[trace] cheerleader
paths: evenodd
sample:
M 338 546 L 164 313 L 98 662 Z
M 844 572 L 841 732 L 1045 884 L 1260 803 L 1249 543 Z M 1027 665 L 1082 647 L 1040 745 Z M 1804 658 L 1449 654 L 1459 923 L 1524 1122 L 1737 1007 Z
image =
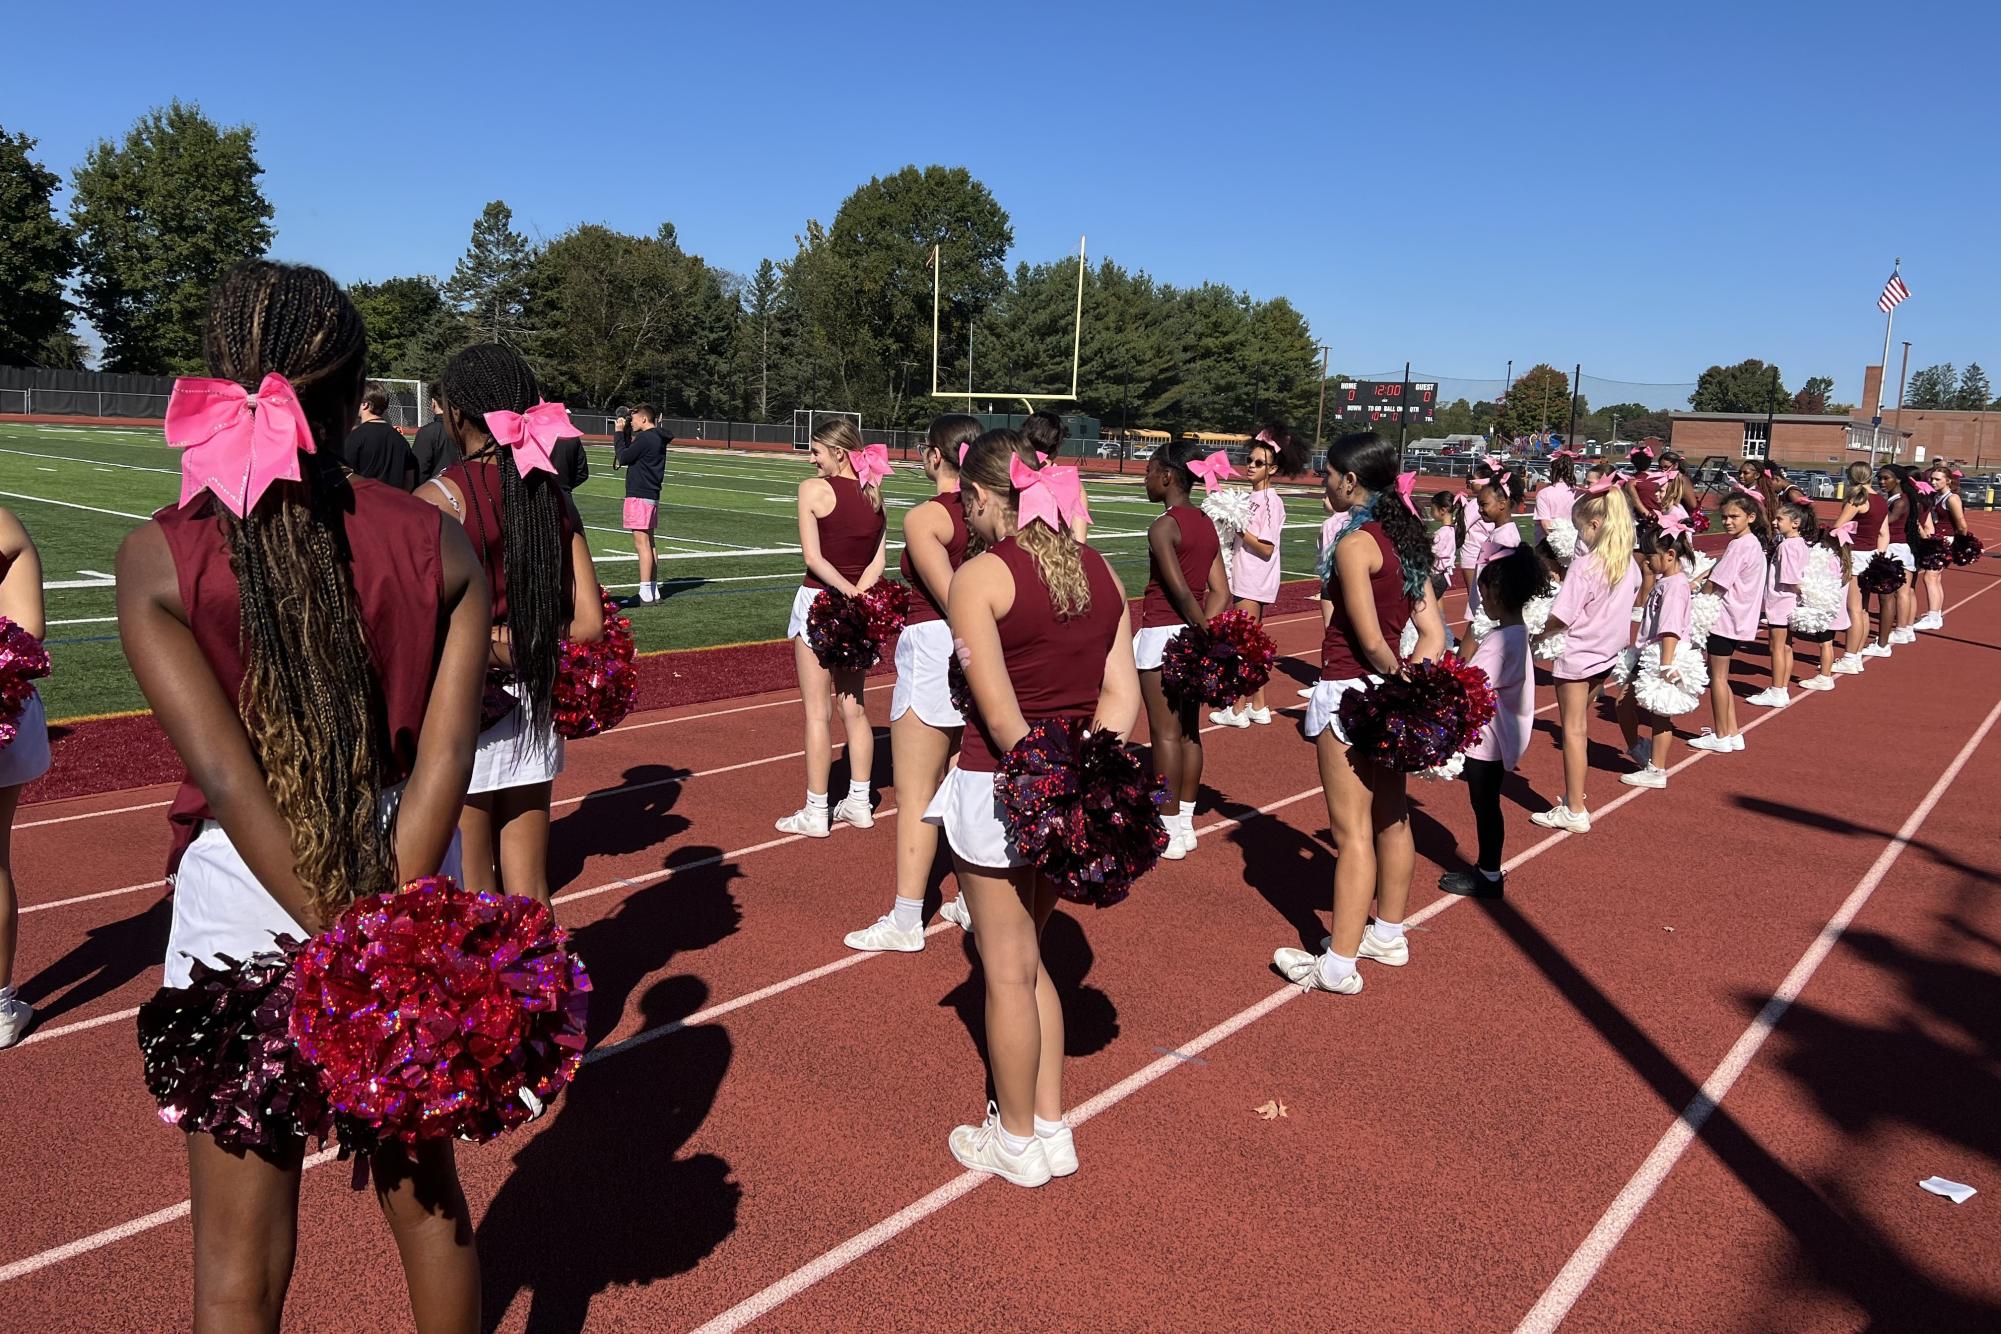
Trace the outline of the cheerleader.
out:
M 1720 608 L 1705 644 L 1713 725 L 1689 742 L 1691 748 L 1717 753 L 1743 751 L 1744 742 L 1738 726 L 1729 679 L 1731 659 L 1754 641 L 1764 595 L 1771 544 L 1770 529 L 1754 492 L 1738 490 L 1726 497 L 1719 512 L 1721 525 L 1730 541 L 1707 577 L 1703 590 L 1720 598 Z
M 816 475 L 800 484 L 797 495 L 798 528 L 807 576 L 796 594 L 788 626 L 805 715 L 806 805 L 774 823 L 780 832 L 816 838 L 828 837 L 833 819 L 863 830 L 873 826 L 872 795 L 873 734 L 864 703 L 864 672 L 831 671 L 821 664 L 806 640 L 809 611 L 824 590 L 853 597 L 879 581 L 885 564 L 886 524 L 879 487 L 890 470 L 884 445 L 864 447 L 853 424 L 837 416 L 814 430 L 810 453 Z M 829 811 L 829 789 L 832 762 L 831 721 L 837 704 L 842 719 L 850 777 L 847 795 Z
M 1845 500 L 1834 529 L 1852 534 L 1849 550 L 1850 572 L 1847 596 L 1848 631 L 1845 640 L 1845 650 L 1832 669 L 1835 674 L 1860 674 L 1869 658 L 1889 656 L 1888 638 L 1894 598 L 1880 598 L 1878 643 L 1869 642 L 1869 620 L 1863 590 L 1853 575 L 1859 575 L 1876 553 L 1888 545 L 1888 500 L 1871 486 L 1872 472 L 1867 463 L 1855 462 L 1847 467 Z
M 1450 587 L 1458 549 L 1463 540 L 1464 514 L 1456 496 L 1451 491 L 1441 490 L 1434 493 L 1428 504 L 1429 520 L 1435 526 L 1431 540 L 1432 556 L 1430 568 L 1434 595 L 1442 600 L 1446 589 Z M 1333 537 L 1329 533 L 1329 540 L 1322 543 L 1322 554 Z
M 1654 521 L 1668 507 L 1662 493 L 1673 472 L 1664 465 L 1656 467 L 1654 451 L 1649 447 L 1643 446 L 1631 452 L 1629 462 L 1632 476 L 1626 487 L 1628 498 L 1632 507 L 1636 524 Z
M 1624 689 L 1615 710 L 1627 751 L 1638 768 L 1620 776 L 1621 783 L 1640 788 L 1665 789 L 1674 735 L 1672 718 L 1693 710 L 1700 702 L 1708 678 L 1698 651 L 1684 648 L 1690 636 L 1692 589 L 1687 572 L 1695 557 L 1687 524 L 1671 512 L 1639 528 L 1637 550 L 1656 578 L 1644 610 L 1636 645 L 1627 651 Z M 1649 738 L 1639 736 L 1642 724 L 1649 728 Z
M 44 711 L 38 692 L 32 689 L 19 714 L 11 720 L 16 730 L 13 739 L 0 748 L 0 1050 L 18 1043 L 32 1025 L 34 1009 L 18 997 L 12 974 L 18 923 L 18 905 L 11 865 L 11 830 L 22 788 L 48 771 L 51 759 Z M 27 531 L 12 512 L 0 507 L 0 615 L 39 641 L 46 629 L 40 554 Z
M 891 912 L 868 927 L 848 934 L 843 943 L 855 950 L 915 952 L 924 949 L 923 902 L 938 843 L 937 827 L 923 818 L 958 746 L 964 720 L 952 701 L 947 679 L 953 650 L 951 629 L 944 618 L 955 573 L 964 562 L 970 537 L 960 486 L 959 460 L 982 429 L 976 418 L 950 413 L 933 421 L 922 454 L 922 467 L 934 485 L 934 496 L 905 512 L 900 572 L 914 595 L 895 653 L 896 680 L 891 703 L 890 745 L 897 802 L 896 890 Z M 963 898 L 956 898 L 942 907 L 940 916 L 970 930 Z
M 1544 635 L 1562 631 L 1565 646 L 1552 665 L 1562 735 L 1564 796 L 1557 806 L 1530 816 L 1534 824 L 1578 834 L 1591 830 L 1586 800 L 1589 706 L 1626 647 L 1640 577 L 1634 559 L 1635 531 L 1627 496 L 1612 477 L 1590 485 L 1573 510 L 1580 554 L 1571 562 L 1546 621 Z
M 1298 471 L 1304 448 L 1295 442 L 1288 427 L 1278 422 L 1260 432 L 1250 447 L 1246 466 L 1251 482 L 1248 526 L 1235 536 L 1233 557 L 1228 573 L 1235 609 L 1262 623 L 1276 599 L 1281 579 L 1280 549 L 1286 517 L 1285 501 L 1274 486 L 1279 476 Z M 1272 722 L 1263 687 L 1253 695 L 1208 715 L 1212 723 L 1240 728 Z
M 1497 525 L 1483 513 L 1481 497 L 1492 477 L 1506 470 L 1495 467 L 1489 459 L 1484 458 L 1476 463 L 1465 492 L 1457 499 L 1462 518 L 1454 527 L 1459 539 L 1458 562 L 1467 586 L 1467 608 L 1469 616 L 1479 610 L 1479 591 L 1476 573 L 1480 556 Z
M 1503 854 L 1505 827 L 1499 794 L 1506 774 L 1514 770 L 1527 746 L 1534 717 L 1534 680 L 1527 629 L 1522 620 L 1522 608 L 1542 590 L 1546 577 L 1542 563 L 1532 549 L 1517 545 L 1484 564 L 1479 575 L 1484 587 L 1482 602 L 1493 627 L 1460 654 L 1485 672 L 1496 695 L 1496 717 L 1466 750 L 1462 772 L 1476 823 L 1477 856 L 1473 866 L 1443 875 L 1437 883 L 1443 892 L 1474 897 L 1501 897 L 1504 889 Z
M 1166 817 L 1171 841 L 1162 856 L 1179 860 L 1195 849 L 1194 815 L 1204 761 L 1197 702 L 1188 701 L 1178 708 L 1166 699 L 1161 669 L 1166 642 L 1187 626 L 1202 626 L 1228 606 L 1228 589 L 1215 524 L 1188 500 L 1196 476 L 1229 465 L 1219 452 L 1215 464 L 1202 457 L 1193 441 L 1177 441 L 1154 452 L 1144 477 L 1148 499 L 1167 508 L 1148 528 L 1149 571 L 1134 648 L 1148 718 L 1152 761 L 1157 772 L 1165 776 L 1177 809 Z
M 311 936 L 353 900 L 455 866 L 454 829 L 472 768 L 489 634 L 487 591 L 479 560 L 463 531 L 418 498 L 339 470 L 340 444 L 360 401 L 367 345 L 360 315 L 333 279 L 318 270 L 251 260 L 232 269 L 213 294 L 201 345 L 212 379 L 178 380 L 165 417 L 169 441 L 184 448 L 182 501 L 127 536 L 117 559 L 120 638 L 139 685 L 188 772 L 173 803 L 173 917 L 164 973 L 168 987 L 187 987 L 195 958 L 213 965 L 271 949 L 274 935 Z M 279 1328 L 294 1255 L 303 1140 L 247 1152 L 195 1131 L 187 1136 L 193 1224 L 195 1329 Z M 481 1287 L 470 1217 L 447 1140 L 407 1149 L 392 1141 L 370 1154 L 375 1190 L 398 1245 L 417 1329 L 476 1329 Z
M 1575 546 L 1575 531 L 1571 516 L 1576 497 L 1576 456 L 1568 450 L 1557 450 L 1549 459 L 1549 480 L 1535 493 L 1534 516 L 1538 539 L 1561 561 L 1568 560 Z
M 1061 1000 L 1040 957 L 1039 939 L 1056 903 L 1055 886 L 1022 862 L 1003 825 L 994 788 L 997 761 L 1041 719 L 1068 717 L 1126 736 L 1136 722 L 1140 701 L 1124 590 L 1102 555 L 1068 535 L 1068 521 L 1082 490 L 1075 468 L 1036 467 L 1036 454 L 1020 434 L 1002 429 L 979 436 L 963 461 L 960 477 L 968 528 L 988 549 L 966 562 L 950 583 L 950 634 L 964 645 L 964 666 L 974 706 L 960 759 L 930 803 L 925 818 L 946 831 L 984 974 L 986 1041 L 993 1095 L 983 1125 L 959 1125 L 948 1138 L 951 1153 L 962 1165 L 1029 1188 L 1077 1171 L 1073 1134 L 1063 1123 L 1064 1024 Z
M 1852 539 L 1854 523 L 1831 530 L 1821 528 L 1812 506 L 1797 506 L 1800 535 L 1808 546 L 1807 562 L 1791 624 L 1794 640 L 1818 646 L 1818 674 L 1800 682 L 1803 691 L 1826 691 L 1835 688 L 1836 638 L 1849 629 L 1849 586 L 1854 579 L 1845 544 Z
M 491 674 L 503 680 L 505 712 L 481 732 L 460 826 L 464 841 L 464 884 L 474 891 L 498 890 L 550 903 L 548 872 L 549 818 L 553 780 L 564 768 L 564 743 L 554 730 L 552 696 L 563 640 L 591 643 L 603 638 L 602 601 L 582 523 L 552 464 L 550 445 L 575 431 L 561 405 L 542 403 L 532 371 L 516 352 L 499 344 L 479 344 L 452 357 L 440 379 L 447 429 L 462 458 L 421 489 L 419 496 L 463 525 L 481 559 L 492 601 Z
M 1039 408 L 1030 413 L 1023 422 L 1021 432 L 1035 450 L 1039 461 L 1045 463 L 1060 457 L 1067 433 L 1063 418 L 1051 409 Z M 1071 534 L 1079 543 L 1087 540 L 1090 518 L 1087 503 L 1080 489 L 1076 506 L 1069 520 Z
M 1779 479 L 1770 465 L 1760 460 L 1746 459 L 1740 463 L 1735 473 L 1736 488 L 1755 495 L 1765 514 L 1769 515 L 1781 498 Z
M 1346 521 L 1346 511 L 1336 509 L 1324 486 L 1325 476 L 1323 472 L 1323 488 L 1320 500 L 1325 516 L 1319 530 L 1316 551 L 1316 570 L 1328 569 L 1329 554 L 1339 534 L 1339 529 Z M 1317 597 L 1324 633 L 1333 616 L 1333 604 L 1326 595 L 1326 586 L 1323 578 Z M 1457 497 L 1448 492 L 1440 492 L 1456 516 L 1459 512 Z M 1314 693 L 1314 686 L 1306 686 L 1297 692 L 1301 699 L 1311 699 Z M 1448 571 L 1453 557 L 1448 553 Z
M 1433 659 L 1443 648 L 1444 636 L 1430 584 L 1428 534 L 1409 493 L 1414 475 L 1399 476 L 1397 448 L 1372 431 L 1337 438 L 1328 450 L 1326 490 L 1335 507 L 1349 512 L 1322 579 L 1333 613 L 1322 642 L 1322 675 L 1307 708 L 1304 733 L 1315 742 L 1337 859 L 1333 886 L 1332 931 L 1320 956 L 1294 947 L 1276 950 L 1273 965 L 1290 981 L 1307 988 L 1354 995 L 1364 986 L 1356 961 L 1364 957 L 1396 967 L 1407 963 L 1410 951 L 1403 931 L 1414 859 L 1403 774 L 1353 755 L 1338 715 L 1341 697 L 1401 668 L 1395 646 L 1406 623 L 1416 616 L 1421 630 L 1413 659 Z
M 1915 484 L 1926 504 L 1922 533 L 1928 545 L 1950 542 L 1951 538 L 1967 531 L 1963 506 L 1950 470 L 1943 462 L 1932 466 L 1922 480 Z M 1920 581 L 1928 608 L 1914 624 L 1914 631 L 1938 630 L 1944 627 L 1943 573 L 1941 568 L 1927 568 L 1920 573 Z
M 1799 603 L 1799 588 L 1808 566 L 1809 544 L 1803 529 L 1812 521 L 1810 508 L 1788 501 L 1782 501 L 1772 515 L 1774 542 L 1767 568 L 1762 614 L 1767 627 L 1772 684 L 1767 689 L 1749 696 L 1746 702 L 1757 707 L 1784 708 L 1790 703 L 1793 657 L 1791 642 L 1791 622 Z
M 1886 464 L 1879 468 L 1876 481 L 1890 503 L 1885 525 L 1889 538 L 1884 550 L 1906 571 L 1904 583 L 1894 596 L 1894 619 L 1886 644 L 1893 646 L 1915 643 L 1916 597 L 1917 570 L 1915 550 L 1923 537 L 1922 523 L 1927 510 L 1910 470 L 1902 465 Z

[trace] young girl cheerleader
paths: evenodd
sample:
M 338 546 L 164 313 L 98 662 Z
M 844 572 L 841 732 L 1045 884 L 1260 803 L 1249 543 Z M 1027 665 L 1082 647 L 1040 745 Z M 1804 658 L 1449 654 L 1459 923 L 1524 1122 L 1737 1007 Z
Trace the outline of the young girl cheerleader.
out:
M 1949 543 L 1954 536 L 1967 531 L 1962 503 L 1957 492 L 1957 484 L 1946 464 L 1938 463 L 1929 469 L 1919 490 L 1926 507 L 1921 532 L 1927 544 Z M 1943 573 L 1941 568 L 1928 568 L 1920 571 L 1919 580 L 1926 609 L 1914 624 L 1914 630 L 1922 631 L 1943 629 Z
M 1236 536 L 1230 583 L 1236 608 L 1262 623 L 1276 599 L 1281 577 L 1280 548 L 1286 516 L 1284 500 L 1276 488 L 1278 477 L 1298 471 L 1303 462 L 1304 447 L 1296 442 L 1285 423 L 1276 423 L 1260 432 L 1249 448 L 1247 465 L 1251 486 L 1249 526 Z M 1269 725 L 1272 717 L 1263 687 L 1255 695 L 1209 715 L 1212 722 L 1228 726 Z
M 1915 549 L 1923 537 L 1922 523 L 1926 508 L 1909 469 L 1902 465 L 1888 464 L 1879 468 L 1877 481 L 1890 504 L 1885 526 L 1889 537 L 1886 551 L 1905 571 L 1905 582 L 1894 596 L 1894 625 L 1886 642 L 1891 646 L 1914 643 L 1917 601 Z
M 1818 647 L 1818 674 L 1801 681 L 1802 690 L 1825 691 L 1834 689 L 1836 638 L 1849 628 L 1849 584 L 1854 580 L 1844 543 L 1852 537 L 1853 525 L 1841 533 L 1822 529 L 1811 504 L 1793 506 L 1800 535 L 1807 545 L 1806 567 L 1799 585 L 1799 596 L 1791 619 L 1792 639 Z
M 131 533 L 119 553 L 117 599 L 121 639 L 138 683 L 189 774 L 172 806 L 177 866 L 165 982 L 187 987 L 196 958 L 211 965 L 271 949 L 275 934 L 305 937 L 328 925 L 347 904 L 446 867 L 471 768 L 490 630 L 484 576 L 467 536 L 429 505 L 392 487 L 341 475 L 339 447 L 360 403 L 367 347 L 360 316 L 336 283 L 320 271 L 251 260 L 224 277 L 208 308 L 202 352 L 213 379 L 179 380 L 166 413 L 169 441 L 184 449 L 182 503 Z M 196 1329 L 279 1328 L 295 1250 L 302 1140 L 250 1153 L 189 1133 Z M 447 1139 L 405 1151 L 393 1141 L 370 1156 L 376 1190 L 399 1250 L 417 1329 L 477 1330 L 480 1288 L 472 1225 Z
M 13 739 L 0 747 L 0 1050 L 13 1045 L 26 1035 L 33 1021 L 33 1008 L 18 997 L 12 974 L 18 922 L 18 904 L 11 866 L 11 830 L 23 786 L 47 772 L 51 761 L 44 711 L 38 692 L 32 692 L 12 723 L 16 730 Z M 0 507 L 0 615 L 39 641 L 45 634 L 44 598 L 39 553 L 25 528 L 13 513 Z
M 1799 589 L 1808 565 L 1809 545 L 1805 527 L 1813 522 L 1810 507 L 1782 500 L 1772 515 L 1774 542 L 1767 568 L 1762 614 L 1767 627 L 1772 684 L 1765 690 L 1749 696 L 1746 703 L 1759 707 L 1782 708 L 1789 704 L 1793 661 L 1791 620 L 1799 604 Z
M 994 789 L 997 760 L 1044 718 L 1075 718 L 1125 736 L 1136 722 L 1140 700 L 1124 591 L 1102 555 L 1068 535 L 1069 507 L 1080 491 L 1074 470 L 1037 466 L 1035 453 L 1021 435 L 1004 429 L 983 434 L 966 455 L 960 475 L 968 527 L 988 548 L 965 563 L 951 582 L 950 633 L 963 644 L 964 667 L 974 706 L 960 759 L 929 805 L 925 818 L 944 828 L 971 917 L 985 983 L 986 1037 L 994 1099 L 981 1126 L 960 1125 L 948 1136 L 950 1151 L 961 1164 L 1028 1188 L 1078 1169 L 1074 1137 L 1062 1121 L 1064 1030 L 1061 1000 L 1039 954 L 1039 937 L 1056 903 L 1055 886 L 1026 865 L 1008 838 Z
M 922 454 L 923 469 L 934 485 L 935 495 L 905 512 L 900 573 L 914 594 L 895 654 L 896 679 L 891 706 L 890 740 L 897 801 L 896 890 L 891 912 L 867 928 L 847 934 L 844 944 L 855 950 L 921 952 L 924 942 L 923 901 L 938 843 L 937 828 L 923 817 L 958 746 L 964 720 L 952 702 L 947 678 L 953 650 L 951 629 L 944 618 L 955 573 L 965 561 L 969 539 L 959 472 L 960 457 L 983 429 L 974 417 L 951 413 L 932 422 Z M 940 914 L 968 928 L 963 900 L 955 898 Z
M 603 637 L 599 587 L 581 522 L 550 461 L 549 448 L 555 438 L 575 431 L 561 406 L 542 403 L 532 371 L 515 351 L 498 344 L 480 344 L 454 356 L 440 376 L 447 433 L 457 442 L 461 458 L 420 490 L 420 497 L 455 518 L 472 538 L 492 593 L 491 666 L 504 676 L 513 707 L 481 733 L 460 827 L 464 840 L 465 885 L 475 891 L 499 890 L 549 903 L 548 854 L 551 789 L 564 763 L 564 743 L 554 730 L 552 696 L 563 639 L 592 643 Z
M 1435 526 L 1431 540 L 1431 573 L 1434 596 L 1441 599 L 1450 585 L 1459 547 L 1463 539 L 1464 514 L 1454 493 L 1442 490 L 1433 494 L 1429 503 L 1429 520 Z M 1322 555 L 1327 544 L 1322 543 Z
M 1575 502 L 1577 485 L 1575 455 L 1567 450 L 1557 450 L 1549 458 L 1549 480 L 1536 491 L 1534 512 L 1538 541 L 1548 546 L 1559 560 L 1567 561 L 1575 546 L 1575 533 L 1571 512 Z
M 1847 598 L 1849 626 L 1845 639 L 1845 651 L 1833 667 L 1834 674 L 1860 674 L 1868 658 L 1890 655 L 1887 643 L 1895 597 L 1880 599 L 1878 638 L 1883 645 L 1879 653 L 1870 639 L 1870 622 L 1861 584 L 1852 577 L 1861 572 L 1876 553 L 1887 545 L 1888 500 L 1871 486 L 1872 474 L 1868 464 L 1859 462 L 1847 466 L 1845 501 L 1833 530 L 1851 532 L 1849 547 L 1850 574 Z
M 1662 465 L 1657 465 L 1653 451 L 1645 446 L 1630 452 L 1629 460 L 1632 476 L 1626 487 L 1636 523 L 1650 522 L 1666 509 L 1662 493 L 1669 479 L 1671 470 Z
M 1564 632 L 1564 649 L 1552 665 L 1562 735 L 1564 796 L 1557 806 L 1530 816 L 1537 825 L 1581 835 L 1591 828 L 1586 799 L 1589 707 L 1625 648 L 1631 631 L 1631 611 L 1640 579 L 1634 560 L 1635 529 L 1625 493 L 1610 477 L 1587 488 L 1573 510 L 1578 538 L 1578 553 L 1565 573 L 1561 588 L 1549 612 L 1544 633 Z
M 1191 467 L 1203 458 L 1194 442 L 1177 441 L 1155 452 L 1144 475 L 1147 498 L 1166 507 L 1165 513 L 1148 527 L 1149 571 L 1134 648 L 1148 719 L 1154 769 L 1165 776 L 1177 808 L 1166 816 L 1171 841 L 1162 856 L 1179 860 L 1195 849 L 1194 818 L 1203 765 L 1198 703 L 1190 701 L 1178 708 L 1168 701 L 1162 683 L 1161 667 L 1166 643 L 1186 626 L 1202 626 L 1228 606 L 1228 591 L 1215 524 L 1188 500 L 1196 474 Z
M 829 836 L 831 820 L 840 820 L 862 830 L 874 826 L 871 797 L 874 738 L 864 705 L 864 672 L 829 672 L 808 645 L 806 631 L 810 609 L 823 590 L 853 596 L 878 582 L 885 564 L 886 525 L 879 485 L 889 471 L 886 449 L 876 445 L 865 450 L 855 427 L 845 418 L 833 418 L 813 431 L 810 454 L 816 475 L 800 484 L 797 495 L 798 528 L 807 576 L 795 597 L 786 636 L 792 641 L 805 716 L 806 805 L 774 823 L 778 831 L 818 838 Z M 831 721 L 837 704 L 842 719 L 850 777 L 847 795 L 829 811 L 828 791 L 832 762 Z
M 1479 573 L 1485 587 L 1481 604 L 1494 626 L 1476 642 L 1461 647 L 1461 655 L 1485 672 L 1496 695 L 1495 717 L 1465 753 L 1463 772 L 1477 828 L 1477 856 L 1473 866 L 1441 876 L 1438 888 L 1449 893 L 1479 897 L 1501 897 L 1504 888 L 1503 855 L 1505 825 L 1499 794 L 1505 775 L 1518 765 L 1532 731 L 1534 682 L 1527 629 L 1522 621 L 1522 608 L 1542 590 L 1546 578 L 1542 562 L 1533 549 L 1518 545 L 1489 561 Z
M 1326 473 L 1321 474 L 1323 485 L 1320 501 L 1325 515 L 1319 531 L 1316 550 L 1316 570 L 1328 569 L 1329 554 L 1346 519 L 1345 511 L 1336 509 L 1325 487 Z M 1317 599 L 1324 631 L 1333 617 L 1333 604 L 1326 595 L 1327 589 L 1323 578 Z M 1457 498 L 1452 493 L 1440 492 L 1456 517 L 1459 513 Z M 1300 698 L 1310 700 L 1314 692 L 1314 686 L 1307 686 L 1297 691 Z M 1452 555 L 1448 555 L 1448 570 L 1457 550 L 1456 537 Z
M 1672 511 L 1638 529 L 1637 550 L 1642 561 L 1650 567 L 1656 579 L 1642 614 L 1637 643 L 1627 651 L 1621 675 L 1626 686 L 1617 704 L 1617 716 L 1627 751 L 1639 768 L 1620 777 L 1622 784 L 1643 788 L 1665 789 L 1674 735 L 1671 719 L 1691 711 L 1701 703 L 1708 678 L 1701 654 L 1687 644 L 1690 632 L 1692 589 L 1687 571 L 1695 560 L 1689 527 Z M 1649 729 L 1649 738 L 1639 736 L 1642 725 Z
M 1705 645 L 1713 726 L 1688 742 L 1692 748 L 1712 752 L 1737 752 L 1746 748 L 1736 720 L 1735 699 L 1730 686 L 1730 664 L 1734 656 L 1754 642 L 1762 606 L 1771 541 L 1769 526 L 1754 492 L 1732 491 L 1719 511 L 1721 525 L 1730 541 L 1705 581 L 1704 591 L 1719 596 L 1722 605 Z
M 1395 648 L 1405 624 L 1415 616 L 1421 629 L 1413 659 L 1430 659 L 1443 650 L 1444 633 L 1430 585 L 1428 533 L 1407 490 L 1415 477 L 1399 477 L 1397 448 L 1372 431 L 1337 438 L 1327 451 L 1327 495 L 1348 517 L 1322 580 L 1333 611 L 1322 645 L 1322 675 L 1308 706 L 1304 733 L 1315 742 L 1337 855 L 1333 890 L 1332 931 L 1320 956 L 1294 947 L 1276 950 L 1273 964 L 1289 981 L 1308 988 L 1353 995 L 1364 987 L 1356 960 L 1364 957 L 1397 967 L 1407 963 L 1410 951 L 1403 931 L 1414 859 L 1403 773 L 1354 756 L 1339 718 L 1340 698 L 1403 666 Z
M 1467 588 L 1467 608 L 1469 616 L 1478 609 L 1479 588 L 1476 573 L 1480 556 L 1496 526 L 1482 511 L 1481 497 L 1489 482 L 1507 470 L 1490 456 L 1485 456 L 1475 463 L 1465 491 L 1458 499 L 1462 517 L 1455 528 L 1459 538 L 1458 563 L 1464 575 Z

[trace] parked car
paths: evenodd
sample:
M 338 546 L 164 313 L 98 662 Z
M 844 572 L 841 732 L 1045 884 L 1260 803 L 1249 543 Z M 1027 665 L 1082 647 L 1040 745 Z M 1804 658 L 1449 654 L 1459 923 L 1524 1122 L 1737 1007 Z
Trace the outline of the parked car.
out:
M 1837 493 L 1837 485 L 1833 476 L 1825 471 L 1815 470 L 1792 469 L 1787 471 L 1788 481 L 1802 488 L 1812 499 L 1834 499 Z

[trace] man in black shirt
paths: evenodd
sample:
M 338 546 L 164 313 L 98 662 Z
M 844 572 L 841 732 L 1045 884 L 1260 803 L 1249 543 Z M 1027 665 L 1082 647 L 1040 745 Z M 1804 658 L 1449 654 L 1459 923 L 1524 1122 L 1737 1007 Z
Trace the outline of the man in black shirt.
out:
M 615 462 L 627 469 L 623 518 L 623 526 L 633 534 L 639 567 L 639 594 L 642 604 L 658 601 L 654 534 L 657 523 L 657 508 L 664 477 L 664 461 L 668 436 L 657 424 L 657 410 L 650 405 L 642 405 L 616 420 Z
M 580 437 L 567 437 L 556 441 L 551 450 L 551 459 L 560 484 L 568 492 L 573 492 L 586 482 L 589 476 L 589 465 L 583 441 Z
M 461 460 L 457 443 L 446 428 L 444 420 L 444 406 L 437 392 L 433 391 L 430 396 L 431 419 L 417 431 L 414 443 L 414 451 L 417 467 L 417 480 L 419 484 L 437 476 L 446 468 Z
M 360 413 L 360 423 L 350 433 L 343 445 L 343 460 L 351 472 L 408 491 L 417 485 L 417 467 L 415 457 L 399 431 L 385 420 L 389 399 L 382 384 L 370 382 L 366 387 Z

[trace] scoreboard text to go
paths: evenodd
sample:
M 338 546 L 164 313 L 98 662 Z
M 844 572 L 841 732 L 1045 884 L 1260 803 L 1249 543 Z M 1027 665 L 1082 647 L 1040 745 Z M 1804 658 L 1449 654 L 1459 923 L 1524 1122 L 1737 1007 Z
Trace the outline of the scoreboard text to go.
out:
M 1437 396 L 1437 382 L 1369 381 L 1350 381 L 1340 383 L 1338 390 L 1343 415 L 1373 420 L 1396 419 L 1400 415 L 1407 420 L 1429 422 L 1434 421 Z

